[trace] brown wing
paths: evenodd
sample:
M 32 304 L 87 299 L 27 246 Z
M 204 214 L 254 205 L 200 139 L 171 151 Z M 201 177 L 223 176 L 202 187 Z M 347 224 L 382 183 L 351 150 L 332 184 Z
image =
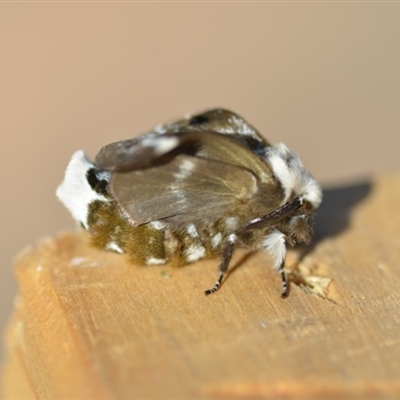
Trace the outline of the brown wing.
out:
M 96 164 L 99 169 L 114 171 L 108 188 L 123 213 L 136 225 L 152 221 L 173 217 L 175 221 L 182 222 L 191 221 L 195 218 L 213 218 L 238 209 L 255 195 L 260 186 L 264 193 L 281 193 L 278 183 L 274 176 L 270 167 L 262 158 L 269 146 L 254 129 L 236 114 L 225 110 L 216 109 L 161 127 L 150 133 L 137 138 L 113 143 L 104 147 L 96 157 Z M 273 209 L 280 204 L 276 195 L 270 198 L 268 194 L 262 201 L 266 209 Z
M 272 184 L 275 180 L 270 166 L 260 157 L 246 147 L 228 136 L 213 132 L 191 131 L 187 132 L 169 133 L 161 135 L 146 135 L 133 139 L 113 143 L 102 148 L 95 160 L 97 167 L 101 169 L 123 172 L 148 168 L 160 165 L 166 165 L 175 157 L 180 154 L 184 154 L 195 157 L 196 156 L 242 167 L 251 171 L 262 182 L 268 182 Z
M 221 162 L 183 155 L 179 155 L 166 164 L 146 169 L 121 173 L 114 173 L 109 186 L 112 196 L 116 199 L 121 211 L 129 218 L 134 226 L 157 220 L 174 217 L 174 224 L 185 224 L 198 217 L 204 220 L 208 218 L 215 219 L 228 212 L 232 212 L 242 206 L 253 197 L 257 190 L 257 178 L 253 173 L 241 167 Z
M 220 108 L 212 109 L 196 114 L 187 116 L 186 118 L 170 123 L 160 125 L 151 132 L 160 134 L 171 133 L 175 133 L 183 131 L 209 131 L 227 135 L 254 151 L 254 141 L 259 142 L 265 146 L 269 146 L 268 142 L 264 139 L 258 131 L 241 116 L 229 110 Z

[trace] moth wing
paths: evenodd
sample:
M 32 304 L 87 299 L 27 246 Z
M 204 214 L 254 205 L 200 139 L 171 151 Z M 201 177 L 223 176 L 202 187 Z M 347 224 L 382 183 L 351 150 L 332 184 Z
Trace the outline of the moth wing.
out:
M 186 118 L 170 123 L 160 125 L 151 132 L 160 134 L 171 133 L 176 133 L 182 131 L 210 131 L 227 135 L 236 140 L 248 147 L 253 151 L 255 146 L 247 146 L 249 144 L 257 141 L 265 146 L 269 146 L 269 144 L 256 129 L 237 113 L 221 108 L 216 108 L 192 115 L 188 115 Z
M 257 179 L 253 173 L 241 167 L 216 161 L 183 155 L 179 155 L 166 164 L 146 169 L 113 174 L 109 186 L 112 197 L 116 199 L 121 212 L 130 220 L 133 225 L 139 225 L 153 221 L 172 218 L 175 224 L 186 224 L 197 217 L 203 220 L 210 218 L 216 219 L 221 215 L 234 210 L 252 198 L 257 189 Z
M 262 157 L 266 155 L 266 148 L 270 146 L 267 140 L 254 127 L 238 114 L 229 110 L 217 108 L 204 111 L 204 112 L 188 116 L 183 119 L 168 124 L 160 125 L 151 132 L 156 133 L 175 133 L 184 131 L 193 132 L 207 131 L 217 133 L 221 135 L 225 135 L 249 149 L 252 153 Z
M 228 136 L 219 133 L 207 131 L 181 131 L 176 133 L 168 133 L 161 135 L 147 135 L 128 140 L 112 143 L 102 148 L 96 157 L 95 162 L 98 168 L 120 172 L 146 169 L 160 165 L 166 165 L 178 155 L 182 154 L 217 161 L 242 167 L 253 172 L 260 181 L 272 184 L 275 179 L 271 169 L 267 162 L 253 152 L 247 147 Z

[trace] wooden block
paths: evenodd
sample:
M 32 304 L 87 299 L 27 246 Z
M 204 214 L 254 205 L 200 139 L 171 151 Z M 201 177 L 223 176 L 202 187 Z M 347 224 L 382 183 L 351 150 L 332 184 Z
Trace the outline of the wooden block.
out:
M 280 298 L 280 277 L 269 266 L 268 256 L 261 253 L 250 255 L 238 253 L 231 273 L 219 292 L 205 298 L 203 292 L 215 281 L 217 261 L 200 262 L 180 269 L 169 267 L 140 267 L 128 265 L 123 256 L 96 250 L 88 247 L 88 235 L 84 232 L 68 233 L 44 240 L 20 256 L 15 269 L 19 287 L 14 313 L 6 335 L 7 358 L 2 373 L 3 399 L 69 399 L 196 398 L 206 399 L 225 398 L 342 398 L 400 398 L 400 175 L 390 175 L 374 180 L 364 198 L 356 198 L 348 215 L 345 205 L 351 203 L 352 189 L 327 192 L 329 208 L 321 207 L 317 228 L 319 239 L 303 258 L 298 250 L 289 253 L 288 268 L 292 280 L 290 296 L 284 300 Z

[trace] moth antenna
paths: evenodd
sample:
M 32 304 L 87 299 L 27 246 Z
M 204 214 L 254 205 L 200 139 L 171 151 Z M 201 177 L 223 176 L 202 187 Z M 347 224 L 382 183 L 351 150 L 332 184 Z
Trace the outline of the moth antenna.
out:
M 223 250 L 222 255 L 222 259 L 221 263 L 219 267 L 219 271 L 220 275 L 214 286 L 210 289 L 205 291 L 206 296 L 213 293 L 217 291 L 221 285 L 223 279 L 225 275 L 232 257 L 235 245 L 236 239 L 237 238 L 235 234 L 230 234 L 228 237 L 227 243 Z

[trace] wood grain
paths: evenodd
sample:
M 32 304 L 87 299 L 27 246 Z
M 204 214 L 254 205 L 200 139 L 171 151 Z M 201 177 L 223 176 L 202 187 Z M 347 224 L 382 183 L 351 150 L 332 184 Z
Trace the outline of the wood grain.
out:
M 362 196 L 357 195 L 357 186 L 328 191 L 326 198 L 331 208 L 322 207 L 317 222 L 317 241 L 303 258 L 298 250 L 289 254 L 288 267 L 292 280 L 290 297 L 284 300 L 280 298 L 280 278 L 269 266 L 268 256 L 261 253 L 250 255 L 239 253 L 235 258 L 236 265 L 219 292 L 205 298 L 203 292 L 216 278 L 216 261 L 202 262 L 179 269 L 168 267 L 140 267 L 128 265 L 123 256 L 95 250 L 88 246 L 88 235 L 84 232 L 67 233 L 43 240 L 19 256 L 15 269 L 20 290 L 5 339 L 7 356 L 2 375 L 3 399 L 106 399 L 189 398 L 204 399 L 227 398 L 400 398 L 400 175 L 390 175 L 374 180 Z

